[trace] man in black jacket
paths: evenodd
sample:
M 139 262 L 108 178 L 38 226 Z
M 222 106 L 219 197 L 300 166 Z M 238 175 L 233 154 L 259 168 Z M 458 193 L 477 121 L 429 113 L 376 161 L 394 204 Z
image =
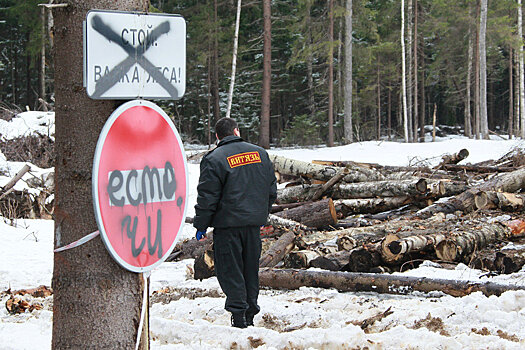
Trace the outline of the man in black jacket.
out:
M 262 148 L 246 142 L 242 139 L 236 122 L 230 118 L 222 118 L 216 123 L 215 130 L 219 142 L 217 147 L 204 156 L 201 162 L 197 202 L 195 209 L 194 226 L 197 230 L 196 239 L 200 239 L 205 236 L 207 227 L 214 227 L 213 239 L 215 271 L 220 285 L 226 296 L 225 309 L 232 313 L 232 326 L 242 328 L 253 325 L 253 318 L 260 310 L 257 302 L 259 290 L 258 268 L 261 251 L 260 226 L 265 224 L 272 205 L 276 198 L 276 180 L 272 164 L 266 151 Z

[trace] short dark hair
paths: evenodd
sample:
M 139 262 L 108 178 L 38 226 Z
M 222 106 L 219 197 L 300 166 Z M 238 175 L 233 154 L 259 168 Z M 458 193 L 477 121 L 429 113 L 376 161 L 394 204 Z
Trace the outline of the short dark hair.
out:
M 234 135 L 234 129 L 238 128 L 238 126 L 235 120 L 231 118 L 230 118 L 225 117 L 218 120 L 215 126 L 215 131 L 219 140 L 221 140 L 225 137 L 232 135 Z

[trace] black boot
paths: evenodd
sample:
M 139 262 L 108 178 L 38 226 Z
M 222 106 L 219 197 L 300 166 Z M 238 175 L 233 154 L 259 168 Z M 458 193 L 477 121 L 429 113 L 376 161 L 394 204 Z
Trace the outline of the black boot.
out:
M 247 328 L 246 320 L 244 311 L 241 313 L 232 313 L 231 321 L 233 327 L 242 328 Z
M 255 314 L 254 314 L 247 312 L 245 317 L 246 319 L 246 325 L 249 326 L 254 326 L 254 318 Z

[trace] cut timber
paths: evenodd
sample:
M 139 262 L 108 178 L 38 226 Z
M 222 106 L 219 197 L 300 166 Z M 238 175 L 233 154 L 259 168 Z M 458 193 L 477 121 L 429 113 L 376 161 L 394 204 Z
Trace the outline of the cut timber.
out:
M 370 198 L 381 197 L 418 196 L 422 196 L 427 190 L 427 183 L 425 179 L 418 179 L 416 180 L 380 181 L 349 184 L 340 184 L 334 187 L 332 195 L 332 198 L 337 199 Z
M 501 240 L 506 240 L 514 236 L 511 229 L 506 225 L 498 223 L 487 223 L 468 232 L 455 233 L 454 236 L 449 237 L 436 245 L 435 250 L 438 258 L 445 261 L 460 261 L 463 257 L 467 257 L 476 250 L 480 250 L 489 244 Z
M 428 192 L 428 197 L 434 198 L 447 197 L 457 195 L 469 189 L 468 185 L 462 181 L 454 181 L 442 179 L 440 180 L 427 180 L 428 184 L 429 194 Z
M 329 195 L 334 199 L 352 199 L 365 198 L 410 196 L 419 197 L 423 196 L 427 191 L 427 183 L 425 179 L 417 179 L 413 180 L 402 180 L 380 181 L 365 182 L 349 184 L 349 183 L 335 185 L 332 189 Z M 314 195 L 322 185 L 302 185 L 284 188 L 278 190 L 277 202 L 281 204 L 306 201 Z
M 408 294 L 415 291 L 424 292 L 440 291 L 453 296 L 464 296 L 479 291 L 487 296 L 494 295 L 498 296 L 509 290 L 525 290 L 524 286 L 510 285 L 503 285 L 489 282 L 481 283 L 476 282 L 438 279 L 431 279 L 423 277 L 414 277 L 391 275 L 342 272 L 301 270 L 283 269 L 262 269 L 259 273 L 260 285 L 276 289 L 298 289 L 302 287 L 333 288 L 343 292 L 371 292 L 393 294 Z
M 310 250 L 300 250 L 298 251 L 292 251 L 285 257 L 284 262 L 284 266 L 288 268 L 306 268 L 310 267 L 311 261 L 319 257 L 320 253 L 316 251 Z
M 508 210 L 512 211 L 519 210 L 523 208 L 525 203 L 525 195 L 504 192 L 484 191 L 479 191 L 475 196 L 474 201 L 477 209 L 490 209 L 499 208 L 503 210 Z
M 274 214 L 269 214 L 268 219 L 268 224 L 274 226 L 274 227 L 278 227 L 290 229 L 294 229 L 296 228 L 304 230 L 308 228 L 304 225 L 298 222 L 289 219 L 283 218 Z
M 434 249 L 435 246 L 446 239 L 446 235 L 438 233 L 439 234 L 420 235 L 416 235 L 403 238 L 400 238 L 395 235 L 388 235 L 390 236 L 397 237 L 397 239 L 389 239 L 382 242 L 382 257 L 388 262 L 398 261 L 406 254 Z
M 301 206 L 310 203 L 308 202 L 298 202 L 298 203 L 278 204 L 276 204 L 272 205 L 271 212 L 273 214 L 282 211 L 286 209 L 289 209 Z
M 525 264 L 525 249 L 511 248 L 507 249 L 503 249 L 497 252 L 484 250 L 476 253 L 473 259 L 472 266 L 478 269 L 493 271 L 500 273 L 508 274 L 520 271 Z
M 463 171 L 481 173 L 495 173 L 515 171 L 517 168 L 509 167 L 486 166 L 468 165 L 463 165 L 447 164 L 443 166 L 443 169 L 451 171 Z
M 338 173 L 344 169 L 340 167 L 326 166 L 287 158 L 270 154 L 269 156 L 274 166 L 274 170 L 280 173 L 289 175 L 302 176 L 322 181 L 328 181 Z M 378 172 L 368 169 L 354 167 L 348 170 L 349 173 L 344 177 L 344 182 L 356 182 L 380 180 L 385 178 Z
M 279 237 L 279 239 L 273 243 L 263 256 L 260 259 L 259 267 L 272 267 L 276 265 L 292 250 L 294 246 L 294 242 L 296 235 L 294 231 L 288 231 Z
M 214 253 L 212 249 L 206 249 L 200 256 L 195 259 L 194 264 L 194 279 L 200 279 L 198 280 L 206 279 L 213 276 L 215 274 L 214 267 L 214 257 L 213 253 Z
M 462 149 L 457 153 L 444 155 L 442 158 L 442 162 L 437 166 L 435 167 L 438 169 L 442 167 L 447 164 L 456 164 L 468 157 L 469 153 L 467 149 Z
M 274 214 L 279 217 L 295 221 L 307 226 L 317 228 L 333 226 L 337 223 L 337 214 L 331 197 L 323 200 L 306 204 L 302 206 L 282 211 Z
M 321 255 L 314 259 L 310 263 L 310 267 L 314 267 L 332 271 L 339 271 L 343 269 L 348 263 L 350 259 L 350 252 L 345 250 L 336 252 L 324 255 Z
M 310 199 L 312 201 L 316 201 L 321 198 L 324 194 L 343 178 L 343 177 L 349 173 L 349 172 L 348 168 L 342 168 L 344 169 L 339 172 L 333 177 L 319 188 L 313 195 Z
M 170 255 L 165 261 L 177 261 L 191 258 L 195 259 L 203 254 L 206 250 L 211 249 L 213 242 L 213 231 L 207 233 L 207 237 L 199 241 L 195 239 L 190 239 L 181 243 L 177 243 L 175 247 Z
M 513 192 L 515 192 L 525 187 L 525 167 L 512 172 L 499 174 L 479 185 L 465 191 L 458 195 L 443 201 L 437 202 L 419 211 L 416 215 L 421 218 L 429 217 L 438 212 L 449 213 L 454 212 L 458 210 L 466 212 L 472 211 L 476 209 L 474 198 L 476 193 L 480 191 Z
M 345 268 L 346 271 L 361 272 L 369 272 L 374 269 L 381 265 L 383 261 L 380 252 L 380 244 L 371 244 L 369 245 L 365 245 L 354 249 L 350 251 L 350 255 L 348 264 Z
M 412 197 L 404 196 L 398 197 L 371 198 L 349 199 L 340 199 L 333 202 L 336 208 L 342 207 L 340 209 L 344 217 L 355 214 L 369 213 L 374 214 L 402 207 L 402 206 L 413 203 L 416 200 Z

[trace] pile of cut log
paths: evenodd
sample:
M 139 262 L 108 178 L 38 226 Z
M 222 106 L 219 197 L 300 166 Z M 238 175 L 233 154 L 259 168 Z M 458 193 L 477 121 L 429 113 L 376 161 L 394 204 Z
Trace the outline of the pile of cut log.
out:
M 260 268 L 267 268 L 304 269 L 313 267 L 325 270 L 365 273 L 379 273 L 400 271 L 416 267 L 424 261 L 433 261 L 446 268 L 462 262 L 470 266 L 499 273 L 511 273 L 520 270 L 525 262 L 525 247 L 516 243 L 525 240 L 525 214 L 523 210 L 525 195 L 519 193 L 525 186 L 525 158 L 518 149 L 497 161 L 465 165 L 456 164 L 468 157 L 468 151 L 464 149 L 455 154 L 443 156 L 440 164 L 434 167 L 400 167 L 345 161 L 320 161 L 306 162 L 270 155 L 278 178 L 288 181 L 280 186 L 277 202 L 273 207 L 268 226 L 261 233 L 263 241 L 263 252 L 260 262 Z M 211 240 L 200 242 L 193 240 L 178 244 L 172 256 L 177 259 L 195 257 L 195 278 L 201 279 L 213 275 L 213 254 Z M 261 283 L 268 279 L 275 281 L 274 271 L 261 270 Z

